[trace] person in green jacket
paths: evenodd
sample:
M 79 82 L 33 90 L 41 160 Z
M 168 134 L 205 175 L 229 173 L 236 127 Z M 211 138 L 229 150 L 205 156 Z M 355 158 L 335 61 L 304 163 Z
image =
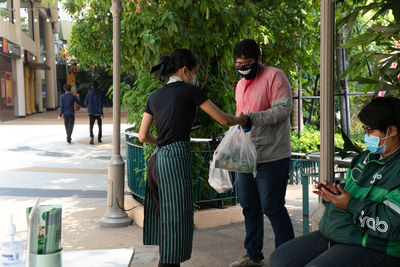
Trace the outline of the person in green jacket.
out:
M 374 99 L 363 108 L 358 115 L 365 132 L 364 142 L 367 149 L 353 159 L 347 172 L 344 186 L 333 184 L 324 184 L 332 193 L 320 185 L 316 185 L 316 193 L 322 198 L 325 205 L 325 211 L 319 225 L 319 230 L 299 237 L 285 243 L 274 251 L 270 257 L 270 267 L 301 266 L 364 266 L 400 266 L 400 99 L 393 97 L 380 97 Z

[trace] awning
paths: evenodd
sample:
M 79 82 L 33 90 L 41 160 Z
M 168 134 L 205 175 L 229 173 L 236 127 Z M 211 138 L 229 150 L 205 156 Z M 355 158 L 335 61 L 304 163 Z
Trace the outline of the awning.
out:
M 44 63 L 38 63 L 30 62 L 26 62 L 26 64 L 30 67 L 32 67 L 38 69 L 46 70 L 50 70 L 50 67 Z
M 18 45 L 14 43 L 3 37 L 0 37 L 0 54 L 10 57 L 15 58 L 21 58 L 21 47 Z

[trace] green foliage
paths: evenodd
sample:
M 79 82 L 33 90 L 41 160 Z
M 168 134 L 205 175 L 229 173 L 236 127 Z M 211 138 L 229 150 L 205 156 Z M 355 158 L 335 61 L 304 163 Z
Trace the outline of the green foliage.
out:
M 344 132 L 342 132 L 342 136 L 344 141 L 344 148 L 341 148 L 335 147 L 335 152 L 342 158 L 353 157 L 359 153 L 362 152 L 361 148 L 360 148 L 351 142 L 351 141 Z
M 259 42 L 262 48 L 264 64 L 280 67 L 286 72 L 293 87 L 297 87 L 297 81 L 301 80 L 304 86 L 311 85 L 318 70 L 319 52 L 318 35 L 319 1 L 279 1 L 275 0 L 261 1 L 207 0 L 150 1 L 122 1 L 123 11 L 121 18 L 121 72 L 135 74 L 137 81 L 129 87 L 122 85 L 122 106 L 129 109 L 128 120 L 132 123 L 136 122 L 137 131 L 146 101 L 149 95 L 166 83 L 157 81 L 154 75 L 148 74 L 151 67 L 157 63 L 159 56 L 169 53 L 180 47 L 192 49 L 200 58 L 200 69 L 197 77 L 201 88 L 206 92 L 210 99 L 226 112 L 232 113 L 235 111 L 233 86 L 239 77 L 232 67 L 233 60 L 232 53 L 233 46 L 240 40 L 246 38 L 253 38 Z M 68 48 L 68 52 L 78 58 L 82 69 L 88 70 L 97 64 L 111 70 L 112 64 L 112 30 L 111 1 L 71 0 L 64 0 L 63 4 L 74 17 L 74 26 Z M 222 133 L 226 128 L 220 126 L 202 111 L 198 111 L 196 121 L 201 125 L 201 129 L 192 135 L 204 137 Z
M 266 1 L 258 1 L 257 6 L 257 12 L 255 20 L 255 26 L 254 37 L 261 46 L 264 65 L 275 66 L 281 69 L 287 74 L 290 84 L 294 90 L 298 90 L 301 85 L 302 89 L 302 95 L 312 95 L 317 74 L 319 74 L 319 33 L 319 15 L 320 1 L 276 0 L 270 0 Z M 302 100 L 304 116 L 306 116 L 311 107 L 311 100 Z M 314 110 L 319 110 L 319 101 L 314 101 Z M 314 120 L 317 124 L 319 120 L 318 114 L 314 112 Z
M 77 1 L 73 0 L 63 1 L 63 5 L 68 12 L 73 15 L 73 28 L 67 50 L 69 54 L 80 60 L 80 69 L 89 70 L 96 66 L 101 66 L 109 69 L 112 65 L 112 18 L 110 10 L 111 5 L 111 1 L 93 1 L 81 0 Z
M 349 41 L 342 45 L 343 48 L 350 48 L 350 65 L 348 70 L 342 76 L 347 76 L 354 82 L 363 85 L 365 91 L 391 91 L 391 94 L 400 94 L 400 67 L 398 63 L 400 59 L 398 43 L 400 39 L 400 2 L 397 0 L 380 0 L 376 1 L 358 0 L 353 0 L 353 4 L 351 7 L 345 0 L 339 8 L 340 12 L 348 14 L 336 23 L 339 30 L 344 26 L 349 27 L 352 31 L 352 37 Z M 370 64 L 371 70 L 371 74 L 366 66 Z M 361 23 L 361 27 L 357 26 Z
M 225 111 L 233 114 L 234 110 L 233 88 L 229 85 L 238 78 L 232 70 L 232 49 L 235 43 L 242 39 L 250 30 L 255 12 L 255 6 L 251 3 L 239 4 L 232 0 L 209 0 L 195 1 L 189 0 L 165 1 L 122 1 L 124 11 L 121 18 L 121 71 L 125 73 L 135 73 L 138 79 L 132 86 L 123 85 L 121 89 L 122 107 L 128 108 L 129 112 L 128 117 L 129 122 L 136 123 L 136 131 L 139 126 L 147 98 L 153 92 L 162 86 L 165 82 L 156 81 L 155 76 L 149 74 L 151 67 L 157 63 L 160 56 L 171 52 L 177 48 L 189 48 L 200 58 L 200 69 L 197 75 L 201 88 L 208 94 L 209 98 Z M 68 11 L 74 15 L 74 26 L 68 48 L 69 53 L 79 59 L 81 68 L 88 69 L 97 64 L 111 69 L 112 64 L 112 17 L 109 12 L 111 1 L 67 0 L 64 3 Z M 193 135 L 208 136 L 221 133 L 224 129 L 218 125 L 201 111 L 196 118 L 202 127 Z
M 297 131 L 291 131 L 291 146 L 292 152 L 303 153 L 308 153 L 320 151 L 320 131 L 314 126 L 309 125 L 305 125 L 304 129 L 301 133 L 301 138 L 298 137 Z M 342 132 L 343 133 L 335 133 L 334 140 L 335 138 L 335 143 L 336 151 L 340 152 L 347 151 L 359 151 L 363 145 L 359 135 L 358 138 L 351 141 L 346 135 Z
M 296 131 L 292 131 L 291 134 L 291 148 L 292 152 L 303 153 L 309 153 L 319 151 L 320 137 L 320 132 L 314 127 L 309 125 L 305 125 L 304 129 L 301 133 L 300 139 L 298 136 L 298 132 Z
M 318 68 L 319 62 L 319 13 L 320 1 L 308 1 L 288 0 L 284 1 L 276 0 L 270 0 L 268 1 L 260 1 L 257 4 L 257 11 L 255 25 L 256 29 L 255 34 L 255 38 L 261 45 L 264 64 L 279 67 L 287 74 L 293 88 L 297 89 L 300 80 L 308 95 L 312 95 L 312 90 L 315 77 L 319 72 Z

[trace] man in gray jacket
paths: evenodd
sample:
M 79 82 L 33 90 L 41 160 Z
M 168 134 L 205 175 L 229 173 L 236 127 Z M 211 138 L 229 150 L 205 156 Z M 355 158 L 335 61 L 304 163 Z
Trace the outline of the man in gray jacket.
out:
M 103 97 L 99 91 L 98 92 L 98 88 L 99 84 L 95 81 L 92 83 L 92 87 L 87 94 L 84 102 L 87 107 L 89 115 L 90 121 L 90 144 L 94 145 L 94 138 L 93 129 L 95 121 L 97 120 L 99 132 L 98 133 L 98 142 L 101 143 L 102 141 L 102 120 L 104 116 L 103 113 Z
M 264 257 L 262 252 L 264 233 L 264 214 L 269 218 L 275 235 L 275 246 L 277 247 L 289 240 L 294 238 L 294 233 L 292 223 L 284 204 L 287 185 L 289 177 L 289 166 L 291 153 L 290 142 L 290 116 L 292 105 L 291 87 L 287 78 L 283 71 L 277 68 L 261 65 L 261 59 L 260 48 L 254 40 L 247 39 L 237 43 L 234 49 L 235 68 L 243 78 L 239 81 L 236 87 L 235 96 L 237 107 L 237 114 L 244 113 L 248 118 L 248 122 L 244 129 L 251 130 L 251 139 L 257 149 L 257 174 L 254 178 L 253 173 L 238 173 L 238 189 L 239 201 L 242 207 L 245 219 L 246 235 L 244 245 L 247 251 L 245 255 L 230 265 L 231 267 L 248 266 L 263 266 Z

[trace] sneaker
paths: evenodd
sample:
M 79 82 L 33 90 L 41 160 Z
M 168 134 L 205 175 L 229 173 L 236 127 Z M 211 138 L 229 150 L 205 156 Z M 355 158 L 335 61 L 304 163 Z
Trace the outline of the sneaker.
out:
M 89 144 L 93 145 L 94 143 L 94 139 L 92 138 L 91 137 L 90 142 Z
M 259 262 L 256 262 L 252 260 L 246 255 L 243 256 L 234 262 L 229 265 L 229 267 L 246 267 L 261 266 L 265 266 L 263 261 Z

